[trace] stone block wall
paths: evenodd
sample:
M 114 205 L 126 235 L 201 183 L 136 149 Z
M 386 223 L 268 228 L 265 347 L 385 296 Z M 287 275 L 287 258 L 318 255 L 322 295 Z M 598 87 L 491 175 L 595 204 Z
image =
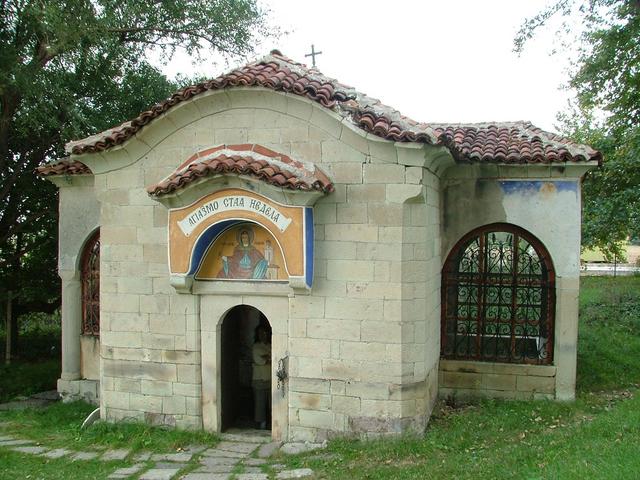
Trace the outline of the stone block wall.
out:
M 517 399 L 521 400 L 536 399 L 553 399 L 555 395 L 556 383 L 556 367 L 552 365 L 527 365 L 464 361 L 441 360 L 439 374 L 439 397 L 445 398 L 466 400 L 479 397 Z
M 440 361 L 440 395 L 468 396 L 472 395 L 514 398 L 530 398 L 547 397 L 565 400 L 573 399 L 575 394 L 575 370 L 577 350 L 579 267 L 581 209 L 580 180 L 586 168 L 578 166 L 515 166 L 473 165 L 451 167 L 442 182 L 443 225 L 442 232 L 442 256 L 443 262 L 457 241 L 465 234 L 478 227 L 497 222 L 503 222 L 520 226 L 538 238 L 549 252 L 555 273 L 556 300 L 553 362 L 549 366 L 506 365 L 478 362 Z
M 100 340 L 98 336 L 90 335 L 81 335 L 80 340 L 80 350 L 81 356 L 80 360 L 81 372 L 81 377 L 88 380 L 99 381 L 100 373 Z
M 167 257 L 167 208 L 147 196 L 145 188 L 160 181 L 194 153 L 219 144 L 259 144 L 302 161 L 314 163 L 330 175 L 336 190 L 318 201 L 314 207 L 315 247 L 314 287 L 309 291 L 250 288 L 253 303 L 269 309 L 279 356 L 288 356 L 288 405 L 278 407 L 278 431 L 291 440 L 320 440 L 339 433 L 366 436 L 424 429 L 441 383 L 443 394 L 480 394 L 571 397 L 574 388 L 579 230 L 579 188 L 534 193 L 528 190 L 506 194 L 499 181 L 515 175 L 494 167 L 452 167 L 443 178 L 443 171 L 454 162 L 444 148 L 425 145 L 397 144 L 360 132 L 340 116 L 302 97 L 267 90 L 241 88 L 205 93 L 175 107 L 123 145 L 101 154 L 80 156 L 95 173 L 95 195 L 100 202 L 101 245 L 101 412 L 106 419 L 131 418 L 186 428 L 219 425 L 215 392 L 207 391 L 203 401 L 203 385 L 210 390 L 220 359 L 201 358 L 219 350 L 206 342 L 218 342 L 221 317 L 209 318 L 210 312 L 223 315 L 215 305 L 231 307 L 244 301 L 242 288 L 218 288 L 195 284 L 191 293 L 177 293 L 170 284 Z M 544 242 L 556 262 L 558 308 L 554 367 L 529 367 L 440 363 L 440 271 L 445 257 L 460 236 L 480 225 L 499 221 L 514 223 L 528 229 Z M 546 178 L 577 182 L 578 172 L 522 167 L 522 180 Z M 550 209 L 547 203 L 554 195 L 563 197 Z
M 145 162 L 154 163 L 155 156 L 151 153 L 140 162 L 96 175 L 96 191 L 101 204 L 101 395 L 102 416 L 107 419 L 136 419 L 155 424 L 176 425 L 185 428 L 201 428 L 201 419 L 199 302 L 196 296 L 178 294 L 170 287 L 167 262 L 167 210 L 148 197 L 145 190 L 147 184 Z M 107 159 L 105 168 L 110 168 Z
M 167 261 L 167 209 L 146 195 L 145 187 L 161 180 L 196 151 L 219 144 L 257 143 L 300 160 L 315 163 L 332 177 L 336 191 L 317 202 L 315 209 L 315 272 L 312 292 L 290 295 L 288 314 L 289 395 L 288 434 L 292 440 L 315 440 L 337 433 L 373 434 L 423 428 L 434 403 L 437 382 L 439 291 L 440 246 L 438 236 L 440 218 L 438 176 L 426 167 L 435 147 L 414 148 L 368 137 L 329 111 L 302 98 L 253 88 L 205 94 L 170 111 L 124 145 L 99 156 L 82 156 L 95 174 L 96 193 L 101 205 L 102 250 L 101 303 L 102 317 L 101 380 L 103 414 L 108 419 L 132 418 L 189 428 L 202 426 L 202 377 L 200 349 L 200 295 L 177 294 L 169 284 Z M 239 297 L 221 295 L 220 302 Z
M 99 360 L 99 339 L 88 335 L 85 339 L 81 334 L 82 324 L 82 310 L 80 264 L 83 250 L 86 243 L 99 226 L 99 204 L 95 196 L 93 176 L 88 175 L 73 177 L 50 177 L 59 188 L 59 225 L 58 272 L 62 281 L 62 371 L 57 383 L 58 390 L 65 401 L 81 399 L 94 403 L 98 401 L 99 393 L 97 373 Z

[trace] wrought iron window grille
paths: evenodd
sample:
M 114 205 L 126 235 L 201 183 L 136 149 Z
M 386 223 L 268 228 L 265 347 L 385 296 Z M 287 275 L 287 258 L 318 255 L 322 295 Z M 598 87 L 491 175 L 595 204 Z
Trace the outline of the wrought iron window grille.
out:
M 511 363 L 548 364 L 553 361 L 553 342 L 555 307 L 555 276 L 549 254 L 540 241 L 521 228 L 508 224 L 492 224 L 474 230 L 461 239 L 452 250 L 444 264 L 442 278 L 442 305 L 441 354 L 442 358 Z
M 100 236 L 98 230 L 85 245 L 81 261 L 82 306 L 82 334 L 98 336 L 100 331 L 100 300 L 99 295 L 100 273 Z

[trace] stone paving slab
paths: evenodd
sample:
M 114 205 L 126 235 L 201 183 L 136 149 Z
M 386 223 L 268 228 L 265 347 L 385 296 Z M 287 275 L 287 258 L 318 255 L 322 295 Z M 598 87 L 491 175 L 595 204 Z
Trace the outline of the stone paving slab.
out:
M 268 480 L 268 474 L 262 473 L 242 473 L 240 474 L 236 474 L 235 477 L 236 480 Z
M 41 454 L 47 451 L 47 449 L 43 447 L 37 446 L 21 446 L 12 448 L 10 450 L 21 453 L 34 454 Z
M 144 451 L 138 453 L 133 456 L 133 460 L 136 462 L 141 462 L 148 461 L 153 453 Z
M 224 433 L 220 435 L 221 441 L 236 442 L 261 443 L 266 443 L 271 441 L 271 437 L 266 435 L 258 434 Z
M 179 469 L 162 469 L 152 468 L 144 473 L 138 478 L 141 480 L 171 480 L 172 477 L 178 473 Z
M 176 453 L 154 454 L 147 452 L 140 452 L 133 456 L 134 460 L 141 462 L 151 461 L 156 462 L 150 469 L 142 473 L 138 480 L 169 480 L 176 476 L 181 469 L 189 465 L 194 455 L 201 454 L 199 469 L 181 477 L 185 480 L 227 480 L 231 478 L 238 480 L 268 480 L 269 475 L 261 471 L 261 466 L 269 464 L 262 458 L 247 458 L 256 449 L 261 456 L 270 456 L 282 446 L 281 442 L 270 442 L 270 437 L 259 432 L 255 434 L 228 433 L 223 435 L 223 441 L 214 448 L 209 448 L 205 445 L 191 445 Z M 0 446 L 16 447 L 12 450 L 24 453 L 38 454 L 48 458 L 60 458 L 67 455 L 73 460 L 92 460 L 98 458 L 105 461 L 125 460 L 131 453 L 131 449 L 115 449 L 102 452 L 86 451 L 73 452 L 63 448 L 49 450 L 38 445 L 33 445 L 34 441 L 16 439 L 10 436 L 0 436 Z M 292 479 L 305 478 L 313 475 L 312 469 L 285 470 L 285 465 L 275 464 L 270 467 L 277 471 L 277 479 Z M 132 466 L 118 469 L 107 478 L 114 479 L 124 479 L 142 472 L 146 465 L 142 462 Z M 304 443 L 304 444 L 288 444 L 290 453 L 297 453 L 323 447 L 325 445 Z M 239 463 L 245 467 L 243 473 L 233 475 L 232 472 Z
M 282 443 L 280 442 L 273 442 L 262 445 L 259 449 L 258 452 L 258 457 L 262 458 L 266 458 L 272 455 L 281 447 Z
M 43 453 L 43 456 L 48 457 L 46 458 L 57 459 L 63 457 L 72 453 L 71 451 L 63 448 L 57 448 L 59 449 L 54 449 L 47 452 Z
M 72 454 L 70 458 L 74 461 L 81 460 L 92 460 L 98 457 L 99 454 L 95 452 L 84 452 L 80 451 L 82 452 L 77 452 L 73 454 Z
M 160 461 L 181 462 L 188 462 L 192 460 L 193 454 L 184 452 L 179 453 L 161 454 L 155 454 L 151 455 L 151 461 Z
M 16 439 L 18 440 L 10 440 L 0 441 L 0 446 L 6 446 L 4 447 L 13 446 L 27 445 L 35 443 L 34 441 L 28 440 L 22 440 Z
M 177 463 L 159 462 L 161 463 L 156 463 L 153 467 L 153 468 L 158 469 L 181 469 L 187 466 L 189 464 L 185 463 Z
M 207 445 L 193 444 L 195 445 L 189 445 L 185 447 L 180 450 L 181 452 L 195 454 L 193 455 L 200 453 L 209 448 L 209 446 Z
M 221 450 L 214 448 L 212 449 L 206 450 L 201 454 L 206 457 L 224 457 L 240 459 L 248 457 L 248 453 L 235 452 L 231 451 Z
M 227 457 L 202 457 L 200 460 L 200 464 L 210 466 L 231 465 L 235 466 L 238 462 L 239 459 L 235 458 Z
M 221 474 L 226 473 L 230 474 L 235 468 L 235 465 L 206 465 L 208 466 L 203 466 L 194 471 L 197 473 L 212 473 Z
M 130 467 L 121 468 L 114 471 L 108 478 L 111 479 L 122 479 L 127 478 L 137 473 L 145 467 L 145 464 L 140 463 L 134 465 Z
M 281 471 L 276 475 L 276 479 L 280 480 L 284 480 L 306 478 L 312 476 L 314 472 L 308 468 L 301 468 L 303 469 L 285 470 Z
M 228 480 L 231 476 L 230 474 L 222 473 L 208 473 L 192 472 L 182 477 L 182 480 Z
M 106 461 L 120 460 L 124 460 L 129 454 L 131 450 L 125 449 L 117 449 L 113 450 L 108 450 L 102 455 L 101 460 Z
M 248 454 L 252 452 L 258 448 L 257 444 L 246 443 L 236 442 L 228 442 L 224 441 L 219 443 L 215 448 L 219 450 L 230 451 L 240 453 L 244 453 Z

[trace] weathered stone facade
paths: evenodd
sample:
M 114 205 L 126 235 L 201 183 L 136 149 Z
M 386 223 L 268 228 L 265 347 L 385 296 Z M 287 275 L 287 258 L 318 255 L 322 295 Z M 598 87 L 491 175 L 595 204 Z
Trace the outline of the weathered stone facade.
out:
M 438 394 L 475 395 L 515 398 L 573 398 L 575 385 L 580 227 L 580 178 L 594 161 L 550 165 L 460 165 L 446 146 L 412 142 L 394 142 L 368 133 L 325 106 L 299 95 L 253 86 L 206 91 L 176 105 L 121 144 L 95 153 L 74 154 L 70 159 L 87 165 L 93 174 L 52 177 L 60 188 L 60 274 L 63 279 L 63 370 L 58 389 L 66 396 L 99 397 L 102 417 L 109 420 L 132 419 L 187 428 L 221 430 L 221 326 L 227 312 L 236 305 L 251 305 L 263 313 L 271 324 L 274 368 L 272 424 L 274 438 L 313 442 L 335 435 L 372 435 L 424 430 Z M 556 312 L 554 358 L 551 365 L 520 365 L 440 359 L 441 313 L 441 268 L 457 239 L 476 227 L 496 222 L 515 224 L 537 236 L 550 252 L 556 271 Z M 169 232 L 167 205 L 187 205 L 206 194 L 226 188 L 244 189 L 283 204 L 313 207 L 313 283 L 310 289 L 288 282 L 267 283 L 190 280 L 177 286 L 168 268 Z M 146 188 L 163 180 L 195 153 L 217 145 L 258 145 L 321 169 L 330 178 L 334 190 L 311 199 L 303 192 L 288 193 L 249 176 L 224 174 L 207 177 L 162 204 L 147 194 Z M 98 226 L 100 230 L 100 339 L 79 337 L 81 308 L 78 261 L 85 241 Z M 279 359 L 285 359 L 288 376 L 283 393 L 276 388 L 275 370 Z

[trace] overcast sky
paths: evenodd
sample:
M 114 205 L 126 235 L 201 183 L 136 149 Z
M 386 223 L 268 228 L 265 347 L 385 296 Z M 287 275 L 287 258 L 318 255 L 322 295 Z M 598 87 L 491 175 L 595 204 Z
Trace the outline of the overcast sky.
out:
M 323 73 L 376 98 L 418 121 L 447 122 L 472 122 L 528 120 L 545 130 L 555 130 L 557 112 L 565 109 L 569 93 L 559 88 L 566 82 L 566 60 L 551 55 L 553 31 L 542 32 L 531 41 L 521 57 L 513 52 L 513 39 L 523 20 L 542 10 L 548 2 L 544 0 L 497 0 L 397 1 L 324 0 L 313 2 L 298 0 L 269 0 L 261 3 L 271 9 L 271 21 L 289 33 L 277 41 L 264 43 L 258 50 L 264 54 L 277 47 L 287 56 L 310 65 L 312 59 L 304 57 L 313 43 L 322 54 L 317 57 L 317 66 Z M 202 64 L 192 67 L 187 59 L 178 58 L 163 69 L 168 74 L 184 73 L 215 77 L 231 68 L 222 64 Z

